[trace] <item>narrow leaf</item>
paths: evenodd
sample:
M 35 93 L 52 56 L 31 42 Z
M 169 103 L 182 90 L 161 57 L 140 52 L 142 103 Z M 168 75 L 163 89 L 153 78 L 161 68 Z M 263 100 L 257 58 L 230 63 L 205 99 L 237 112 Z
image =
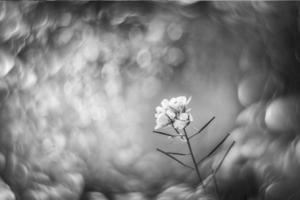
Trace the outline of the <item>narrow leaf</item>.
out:
M 162 153 L 167 156 L 176 161 L 183 166 L 188 168 L 194 170 L 193 168 L 185 164 L 173 156 L 168 154 L 168 153 L 158 148 L 157 147 L 157 151 L 161 152 Z
M 192 138 L 203 131 L 215 118 L 215 116 L 211 118 L 201 129 L 191 136 L 188 138 L 191 139 Z

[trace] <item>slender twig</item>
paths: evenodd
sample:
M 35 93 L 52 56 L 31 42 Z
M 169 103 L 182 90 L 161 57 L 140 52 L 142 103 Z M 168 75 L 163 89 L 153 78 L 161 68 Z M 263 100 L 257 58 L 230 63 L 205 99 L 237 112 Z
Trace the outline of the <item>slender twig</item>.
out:
M 172 125 L 173 129 L 175 130 L 178 135 L 182 136 L 182 134 L 178 131 L 179 130 L 175 128 L 173 124 Z
M 222 145 L 226 140 L 229 136 L 231 134 L 227 133 L 223 139 L 211 150 L 208 154 L 199 161 L 197 162 L 197 166 L 198 165 L 208 158 Z
M 195 169 L 198 177 L 201 184 L 201 186 L 202 184 L 204 189 L 206 187 L 204 186 L 202 178 L 199 171 L 198 166 L 195 159 L 191 146 L 190 141 L 185 128 L 183 130 L 185 135 L 186 141 L 187 142 L 190 153 L 194 166 Z
M 221 195 L 218 184 L 215 174 L 215 172 L 213 168 L 211 168 L 212 173 L 213 175 L 212 174 L 213 179 L 216 192 L 219 200 L 221 200 Z
M 162 153 L 167 156 L 176 161 L 183 166 L 188 168 L 194 170 L 194 168 L 187 165 L 182 162 L 173 156 L 162 150 L 158 148 L 157 147 L 157 151 L 161 152 Z
M 184 135 L 180 133 L 178 129 L 174 127 L 173 123 L 172 126 L 175 131 L 178 135 L 177 137 L 181 137 L 179 138 L 183 139 L 186 137 Z
M 153 131 L 153 132 L 158 134 L 168 136 L 173 138 L 178 136 L 172 134 L 166 133 L 159 131 Z
M 184 153 L 170 152 L 165 152 L 168 154 L 174 155 L 178 155 L 182 156 L 191 155 L 188 153 Z
M 215 116 L 213 116 L 201 129 L 191 136 L 188 138 L 191 139 L 192 138 L 203 131 L 215 118 Z
M 225 159 L 232 148 L 234 146 L 235 142 L 236 141 L 233 141 L 227 150 L 222 159 L 215 170 L 216 174 L 217 173 Z

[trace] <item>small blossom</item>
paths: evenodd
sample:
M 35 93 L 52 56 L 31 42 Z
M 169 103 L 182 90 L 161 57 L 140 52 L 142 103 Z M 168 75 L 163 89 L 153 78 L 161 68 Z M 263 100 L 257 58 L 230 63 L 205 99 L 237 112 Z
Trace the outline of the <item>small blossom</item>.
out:
M 170 123 L 171 125 L 171 121 L 170 119 L 166 114 L 162 113 L 160 114 L 156 117 L 156 124 L 155 129 L 158 129 L 169 125 Z
M 176 116 L 176 113 L 171 110 L 167 110 L 166 113 L 168 117 L 172 120 L 174 120 Z
M 186 127 L 188 123 L 188 122 L 176 119 L 173 124 L 174 128 L 177 129 L 182 129 Z
M 187 113 L 180 113 L 178 117 L 179 120 L 185 121 L 189 119 L 189 114 Z
M 155 129 L 157 129 L 165 127 L 171 125 L 176 129 L 183 129 L 189 125 L 191 121 L 193 121 L 192 115 L 190 113 L 191 109 L 187 109 L 187 104 L 191 101 L 191 97 L 187 99 L 185 96 L 178 96 L 180 97 L 172 98 L 169 100 L 165 99 L 161 102 L 161 106 L 156 107 L 156 112 L 155 116 L 156 120 L 156 124 Z
M 181 112 L 186 110 L 183 109 L 186 109 L 187 104 L 191 101 L 191 96 L 188 100 L 185 96 L 181 96 L 176 98 L 171 98 L 171 100 L 169 102 L 169 106 L 174 109 Z
M 163 108 L 167 108 L 169 105 L 169 101 L 167 99 L 163 99 L 163 101 L 161 103 Z

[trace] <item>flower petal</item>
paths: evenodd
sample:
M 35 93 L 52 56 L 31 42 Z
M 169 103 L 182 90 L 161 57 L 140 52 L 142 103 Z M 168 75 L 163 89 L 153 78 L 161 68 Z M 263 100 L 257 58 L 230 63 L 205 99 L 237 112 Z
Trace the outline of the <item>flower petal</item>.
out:
M 187 101 L 186 104 L 189 104 L 192 98 L 192 96 L 190 96 Z
M 156 129 L 164 127 L 172 123 L 173 123 L 174 128 L 178 129 L 182 129 L 186 127 L 193 119 L 192 115 L 189 112 L 192 110 L 186 108 L 187 104 L 190 102 L 192 97 L 187 98 L 186 96 L 180 96 L 174 98 L 174 97 L 169 100 L 167 99 L 163 99 L 161 103 L 161 106 L 156 107 L 156 112 L 155 116 L 156 120 Z
M 191 114 L 189 114 L 189 121 L 192 121 L 190 122 L 194 121 L 194 120 Z
M 178 102 L 176 98 L 172 98 L 169 103 L 169 106 L 174 109 L 177 110 L 178 110 L 178 106 L 179 106 Z
M 173 124 L 174 128 L 177 129 L 181 129 L 185 128 L 188 124 L 190 122 L 187 121 L 175 120 Z
M 177 100 L 180 106 L 182 106 L 186 105 L 187 99 L 185 96 L 181 96 L 177 97 Z
M 164 111 L 165 109 L 159 106 L 156 107 L 156 112 L 159 113 L 165 112 Z
M 192 109 L 190 108 L 185 111 L 187 112 L 191 112 Z
M 190 118 L 189 117 L 188 113 L 180 113 L 179 117 L 178 118 L 179 120 L 186 121 Z
M 156 129 L 158 129 L 166 126 L 170 124 L 171 122 L 169 118 L 165 114 L 161 114 L 157 117 L 156 122 L 155 130 Z
M 169 118 L 173 120 L 176 116 L 176 114 L 171 110 L 169 108 L 166 112 L 166 113 L 169 117 Z
M 169 105 L 169 101 L 167 99 L 163 99 L 161 103 L 161 104 L 163 108 L 167 108 Z
M 173 97 L 173 98 L 170 99 L 170 103 L 176 103 L 177 101 L 177 99 Z

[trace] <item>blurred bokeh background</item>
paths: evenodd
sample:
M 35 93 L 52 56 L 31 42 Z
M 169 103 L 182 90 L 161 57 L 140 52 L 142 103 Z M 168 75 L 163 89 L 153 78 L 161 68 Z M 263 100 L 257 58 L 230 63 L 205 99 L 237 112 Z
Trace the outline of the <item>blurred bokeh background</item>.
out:
M 187 147 L 184 143 L 153 134 L 155 108 L 162 99 L 185 95 L 193 97 L 190 105 L 194 119 L 188 130 L 191 134 L 202 126 L 213 116 L 217 117 L 212 124 L 192 141 L 194 150 L 198 159 L 204 156 L 229 132 L 236 143 L 226 158 L 217 175 L 222 199 L 266 199 L 275 200 L 300 198 L 299 190 L 300 148 L 299 141 L 300 123 L 299 7 L 297 2 L 267 2 L 259 1 L 237 2 L 202 2 L 184 1 L 150 2 L 63 1 L 57 2 L 19 1 L 0 1 L 0 124 L 0 170 L 1 178 L 0 199 L 11 200 L 17 199 L 26 200 L 99 200 L 196 199 L 217 199 L 212 185 L 208 184 L 206 193 L 199 184 L 196 174 L 155 151 L 157 147 L 173 151 L 182 151 Z M 201 174 L 209 180 L 210 168 L 217 165 L 228 146 L 226 142 L 217 154 L 200 166 Z M 188 159 L 182 160 L 187 163 L 192 162 Z

